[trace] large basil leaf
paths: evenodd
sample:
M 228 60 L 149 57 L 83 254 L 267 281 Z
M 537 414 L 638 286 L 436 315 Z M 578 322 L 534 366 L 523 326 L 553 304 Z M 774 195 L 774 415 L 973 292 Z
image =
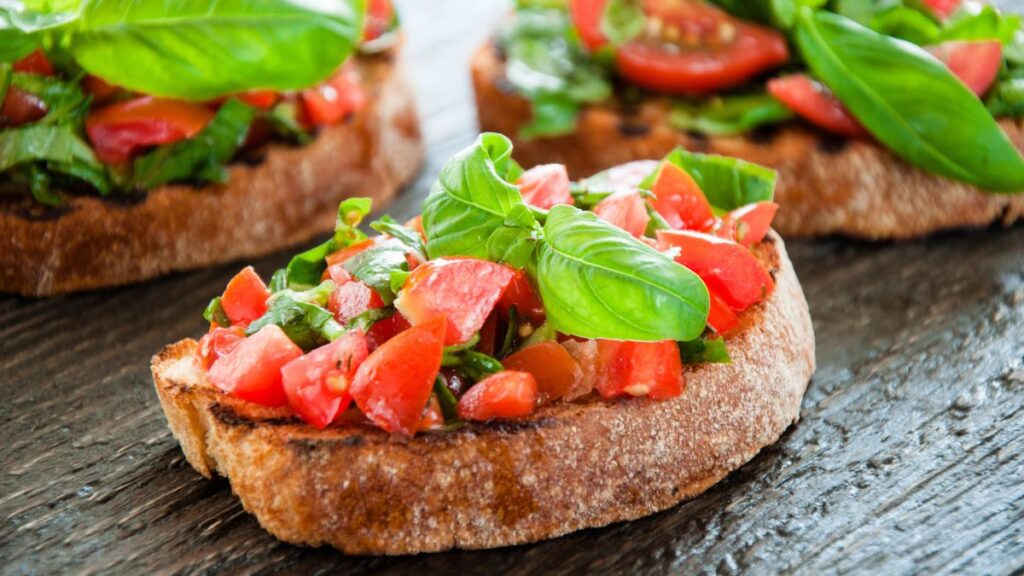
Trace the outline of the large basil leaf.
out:
M 730 157 L 692 153 L 678 147 L 667 155 L 662 162 L 669 162 L 686 170 L 702 190 L 714 208 L 724 213 L 752 203 L 772 200 L 777 177 L 775 171 L 757 164 Z M 654 173 L 641 184 L 641 188 L 650 189 L 658 173 Z
M 733 95 L 717 97 L 699 103 L 680 101 L 675 102 L 669 117 L 670 126 L 678 130 L 695 132 L 712 135 L 729 135 L 740 134 L 760 126 L 776 124 L 793 118 L 793 112 L 774 97 L 764 93 Z
M 550 210 L 544 228 L 546 241 L 540 245 L 536 279 L 550 324 L 560 332 L 581 337 L 645 341 L 674 340 L 686 341 L 697 338 L 705 329 L 709 307 L 708 290 L 698 276 L 668 257 L 594 215 L 567 205 L 557 205 Z
M 235 99 L 230 99 L 219 109 L 214 117 L 195 137 L 161 147 L 135 160 L 133 174 L 134 186 L 141 190 L 148 190 L 172 181 L 191 180 L 202 182 L 222 183 L 227 181 L 227 171 L 224 166 L 244 142 L 255 113 L 253 108 Z
M 493 132 L 480 135 L 475 143 L 450 159 L 441 170 L 438 179 L 423 206 L 422 224 L 427 238 L 427 252 L 431 259 L 446 256 L 466 256 L 503 261 L 519 267 L 526 265 L 519 256 L 513 262 L 507 259 L 508 254 L 520 255 L 530 252 L 517 247 L 527 245 L 535 239 L 538 228 L 535 218 L 523 201 L 518 188 L 502 177 L 509 170 L 512 144 L 505 136 Z
M 361 34 L 365 0 L 328 0 L 317 2 L 297 0 L 168 0 L 161 2 L 141 2 L 133 0 L 92 0 L 82 4 L 80 19 L 70 38 L 70 53 L 84 69 L 114 84 L 152 95 L 202 100 L 255 88 L 289 90 L 307 87 L 330 75 L 346 58 Z
M 795 39 L 812 72 L 825 83 L 869 131 L 894 153 L 923 169 L 993 191 L 1024 191 L 1024 160 L 981 102 L 939 61 L 912 44 L 876 33 L 836 14 L 806 9 L 801 12 Z

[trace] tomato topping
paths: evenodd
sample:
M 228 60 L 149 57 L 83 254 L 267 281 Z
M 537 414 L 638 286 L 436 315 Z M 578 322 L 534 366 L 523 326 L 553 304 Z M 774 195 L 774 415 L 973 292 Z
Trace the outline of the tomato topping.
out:
M 288 401 L 282 385 L 281 368 L 293 360 L 302 356 L 302 350 L 290 340 L 280 327 L 269 324 L 253 335 L 240 341 L 231 351 L 219 357 L 208 370 L 208 377 L 213 384 L 225 392 L 244 400 L 267 406 L 282 406 Z
M 361 84 L 358 72 L 354 66 L 348 63 L 340 68 L 333 76 L 316 87 L 304 90 L 301 95 L 306 117 L 308 123 L 314 126 L 325 126 L 335 124 L 351 114 L 360 110 L 366 105 L 367 97 Z
M 0 108 L 0 127 L 14 127 L 37 121 L 45 116 L 48 111 L 46 106 L 42 99 L 31 93 L 10 85 Z
M 564 397 L 571 391 L 578 389 L 583 379 L 583 371 L 579 364 L 568 351 L 555 341 L 547 341 L 527 347 L 505 358 L 502 363 L 506 370 L 530 373 L 535 378 L 540 398 L 540 403 L 547 403 Z
M 734 233 L 730 239 L 734 239 L 743 246 L 749 247 L 762 241 L 770 229 L 771 223 L 778 209 L 778 204 L 768 201 L 763 201 L 744 206 L 731 211 L 726 218 L 734 224 Z
M 351 280 L 339 285 L 330 296 L 328 302 L 328 308 L 335 316 L 340 323 L 344 324 L 369 310 L 383 307 L 384 303 L 376 291 L 361 281 Z
M 247 266 L 238 273 L 228 284 L 222 296 L 221 305 L 225 313 L 233 324 L 245 326 L 262 316 L 267 310 L 267 301 L 270 296 L 270 292 L 252 266 Z
M 390 316 L 375 322 L 367 333 L 367 337 L 369 341 L 371 350 L 376 348 L 388 341 L 395 336 L 411 327 L 411 324 L 399 313 L 395 313 Z
M 710 298 L 710 306 L 708 320 L 708 325 L 719 334 L 725 335 L 738 325 L 738 316 L 715 292 L 709 292 Z
M 951 72 L 956 76 L 975 94 L 980 97 L 986 93 L 995 81 L 1002 67 L 1002 44 L 997 40 L 989 41 L 951 41 L 929 47 L 926 49 L 949 67 Z
M 351 394 L 361 411 L 378 427 L 388 432 L 412 436 L 418 427 L 441 364 L 447 321 L 441 316 L 430 321 L 414 326 L 392 338 L 373 351 L 359 367 L 351 387 Z
M 597 370 L 598 354 L 597 340 L 580 340 L 568 339 L 560 344 L 576 361 L 581 368 L 583 377 L 576 387 L 571 389 L 564 395 L 563 400 L 570 401 L 586 395 L 592 391 Z
M 244 330 L 239 327 L 228 328 L 214 327 L 198 341 L 197 354 L 201 367 L 208 370 L 218 358 L 231 352 L 239 342 L 245 339 Z
M 342 264 L 356 255 L 376 245 L 379 240 L 384 238 L 380 236 L 375 237 L 358 242 L 331 254 L 326 257 L 326 261 L 329 267 L 333 266 L 337 264 Z
M 471 258 L 454 258 L 429 261 L 412 271 L 394 305 L 414 326 L 444 315 L 448 322 L 445 345 L 453 345 L 465 342 L 479 331 L 504 291 L 516 274 L 515 270 L 503 265 Z
M 12 67 L 15 72 L 34 74 L 48 76 L 54 75 L 55 71 L 52 65 L 42 50 L 38 49 L 28 55 L 14 62 Z
M 503 371 L 485 378 L 470 388 L 459 400 L 458 411 L 461 419 L 475 421 L 486 421 L 498 419 L 516 419 L 528 416 L 535 410 L 538 400 L 538 385 L 534 377 L 529 372 Z
M 367 3 L 367 10 L 363 33 L 363 42 L 371 41 L 380 37 L 389 30 L 394 19 L 395 15 L 391 0 L 369 0 Z
M 445 422 L 440 403 L 436 395 L 432 394 L 431 395 L 416 431 L 432 431 L 441 429 L 444 426 Z
M 262 90 L 251 90 L 235 96 L 245 103 L 255 108 L 262 110 L 269 110 L 280 100 L 281 94 L 273 90 L 266 89 Z
M 769 80 L 767 84 L 768 92 L 799 116 L 818 127 L 835 134 L 853 138 L 866 137 L 869 133 L 843 104 L 822 84 L 803 74 L 793 74 Z
M 672 0 L 647 0 L 644 4 L 648 22 L 640 36 L 618 47 L 616 60 L 620 74 L 635 84 L 650 89 L 675 93 L 710 93 L 742 84 L 754 76 L 785 63 L 790 57 L 784 36 L 772 29 L 736 19 L 720 9 L 703 2 Z M 593 50 L 603 47 L 607 41 L 600 27 L 607 0 L 573 0 L 570 4 L 570 15 L 584 45 Z
M 349 388 L 358 367 L 369 354 L 365 335 L 358 331 L 353 331 L 338 339 L 289 362 L 281 368 L 282 383 L 290 407 L 308 423 L 320 429 L 327 427 L 351 402 Z
M 650 217 L 647 212 L 645 202 L 637 191 L 619 192 L 604 199 L 594 207 L 594 213 L 603 220 L 626 231 L 635 237 L 639 238 L 643 236 L 650 221 Z
M 703 279 L 711 293 L 716 293 L 733 311 L 742 311 L 769 295 L 774 290 L 774 281 L 750 250 L 732 241 L 701 233 L 689 231 L 671 231 L 661 230 L 657 233 L 660 249 L 675 247 L 680 249 L 675 261 L 690 269 Z
M 520 318 L 525 318 L 535 323 L 541 323 L 546 318 L 542 302 L 527 276 L 521 271 L 517 270 L 496 304 L 496 310 L 504 317 L 508 316 L 510 308 L 515 307 L 517 314 Z
M 594 385 L 598 392 L 605 398 L 616 398 L 626 396 L 640 397 L 645 396 L 658 400 L 673 398 L 678 396 L 682 393 L 684 382 L 680 354 L 675 341 L 646 342 L 597 340 L 597 369 Z
M 92 105 L 94 106 L 107 103 L 114 99 L 120 91 L 118 87 L 107 82 L 98 76 L 86 75 L 82 81 L 82 88 L 85 93 L 92 96 Z
M 494 355 L 497 343 L 498 313 L 496 312 L 489 315 L 479 332 L 480 336 L 480 340 L 474 349 L 488 355 Z
M 546 210 L 557 204 L 573 204 L 569 177 L 566 167 L 561 164 L 548 164 L 533 167 L 522 174 L 516 183 L 519 187 L 524 201 L 528 204 Z
M 944 18 L 949 17 L 961 4 L 962 0 L 923 0 L 923 3 L 934 12 L 938 15 Z
M 426 235 L 422 225 L 422 215 L 418 215 L 405 222 L 405 226 L 413 229 L 417 231 L 420 235 L 423 240 L 426 241 Z
M 707 230 L 715 220 L 711 205 L 697 183 L 684 169 L 669 162 L 664 162 L 652 187 L 655 197 L 652 201 L 652 206 L 673 229 Z
M 86 129 L 98 157 L 109 165 L 129 160 L 140 149 L 149 146 L 171 143 L 194 136 L 201 131 L 214 115 L 214 111 L 203 105 L 176 100 L 145 96 L 131 100 L 112 104 L 90 114 L 86 120 Z

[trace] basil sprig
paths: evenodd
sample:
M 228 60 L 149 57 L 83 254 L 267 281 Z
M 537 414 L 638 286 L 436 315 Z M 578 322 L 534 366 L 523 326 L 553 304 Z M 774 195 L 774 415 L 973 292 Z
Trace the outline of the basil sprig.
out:
M 876 33 L 840 15 L 805 8 L 800 14 L 796 30 L 796 41 L 811 71 L 827 85 L 869 131 L 895 154 L 922 169 L 992 191 L 1011 192 L 1024 190 L 1024 160 L 985 107 L 943 64 L 913 44 Z
M 773 97 L 765 93 L 751 93 L 753 94 L 730 95 L 712 98 L 703 102 L 675 101 L 669 117 L 669 124 L 677 130 L 690 131 L 711 135 L 728 135 L 741 134 L 758 127 L 776 124 L 792 119 L 794 115 L 790 109 Z
M 304 290 L 317 285 L 327 266 L 325 257 L 336 251 L 366 239 L 366 235 L 357 226 L 371 210 L 372 202 L 369 198 L 351 198 L 343 201 L 339 206 L 334 236 L 323 243 L 293 257 L 285 269 L 283 274 L 275 273 L 272 283 L 275 287 Z

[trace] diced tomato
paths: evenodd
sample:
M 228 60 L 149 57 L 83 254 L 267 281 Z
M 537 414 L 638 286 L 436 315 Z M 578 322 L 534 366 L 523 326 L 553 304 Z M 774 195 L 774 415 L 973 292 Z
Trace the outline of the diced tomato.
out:
M 546 210 L 557 204 L 573 204 L 573 200 L 570 190 L 570 179 L 565 165 L 559 164 L 549 164 L 536 166 L 524 172 L 516 182 L 519 187 L 524 201 L 528 204 Z
M 366 311 L 383 307 L 384 303 L 376 291 L 361 281 L 355 280 L 350 280 L 339 285 L 331 294 L 328 301 L 328 308 L 335 316 L 340 323 L 345 324 Z
M 768 92 L 795 113 L 812 124 L 829 132 L 852 138 L 866 137 L 869 133 L 852 114 L 825 86 L 803 74 L 792 74 L 769 80 L 767 84 Z
M 676 247 L 680 249 L 675 261 L 690 269 L 703 279 L 710 291 L 718 295 L 733 311 L 741 311 L 762 300 L 774 290 L 774 280 L 750 250 L 734 242 L 711 235 L 689 231 L 673 231 L 659 230 L 658 239 L 661 248 Z
M 270 296 L 270 292 L 252 266 L 248 266 L 235 275 L 228 284 L 222 296 L 221 305 L 225 313 L 233 324 L 245 326 L 262 316 L 267 310 L 267 301 Z
M 527 276 L 521 271 L 517 270 L 498 300 L 496 309 L 504 317 L 508 316 L 510 308 L 515 307 L 517 314 L 520 318 L 525 318 L 535 323 L 541 323 L 546 318 L 542 302 Z
M 395 16 L 394 10 L 391 0 L 368 0 L 366 19 L 363 32 L 363 42 L 370 41 L 378 38 L 387 32 L 390 28 Z
M 738 316 L 715 292 L 709 292 L 710 298 L 710 306 L 708 320 L 708 325 L 719 334 L 725 335 L 738 325 Z
M 214 327 L 198 341 L 197 354 L 202 368 L 208 370 L 218 358 L 231 352 L 239 342 L 245 339 L 244 329 L 237 327 L 229 328 L 225 327 Z
M 778 209 L 778 204 L 768 201 L 764 201 L 743 206 L 732 211 L 728 214 L 727 219 L 734 223 L 734 233 L 732 237 L 742 246 L 749 247 L 761 242 L 768 233 L 772 221 Z
M 577 386 L 569 390 L 563 397 L 567 402 L 588 394 L 592 391 L 597 371 L 598 347 L 596 340 L 580 340 L 568 339 L 560 343 L 575 360 L 581 368 L 583 377 Z
M 435 394 L 431 394 L 416 431 L 432 431 L 441 429 L 445 423 L 443 414 L 439 400 Z
M 388 341 L 395 336 L 411 327 L 411 324 L 399 313 L 395 313 L 390 316 L 380 320 L 373 324 L 367 334 L 371 350 L 376 348 Z
M 42 50 L 38 49 L 28 55 L 14 62 L 12 67 L 15 72 L 34 74 L 48 76 L 54 75 L 55 71 L 51 63 Z
M 635 237 L 639 238 L 643 236 L 650 221 L 650 217 L 647 212 L 645 202 L 637 191 L 616 193 L 606 198 L 596 205 L 593 212 L 603 220 L 626 231 Z
M 0 127 L 14 127 L 37 121 L 45 116 L 48 110 L 42 99 L 31 93 L 10 85 L 0 108 Z
M 461 419 L 473 421 L 480 421 L 516 419 L 528 416 L 536 409 L 539 394 L 537 382 L 531 374 L 525 372 L 503 371 L 485 378 L 470 388 L 459 400 L 458 411 Z
M 578 389 L 583 379 L 583 371 L 579 364 L 563 346 L 552 340 L 527 347 L 505 358 L 502 363 L 506 370 L 525 372 L 531 374 L 536 380 L 541 403 L 547 403 L 564 397 L 571 391 Z
M 696 182 L 684 169 L 669 162 L 664 162 L 652 187 L 655 197 L 652 201 L 652 206 L 673 229 L 706 230 L 714 222 L 714 214 L 710 203 Z
M 516 275 L 515 271 L 507 266 L 473 258 L 454 258 L 429 261 L 412 272 L 406 281 L 394 306 L 415 326 L 443 315 L 449 321 L 444 345 L 453 345 L 466 342 L 481 328 L 505 289 Z
M 720 9 L 704 2 L 672 0 L 645 0 L 644 9 L 649 21 L 639 37 L 618 47 L 616 60 L 620 74 L 635 84 L 649 89 L 686 94 L 713 92 L 742 84 L 754 76 L 785 63 L 790 58 L 785 37 L 772 29 L 736 19 Z M 570 15 L 584 45 L 594 51 L 608 43 L 601 29 L 606 0 L 570 0 Z
M 112 104 L 91 113 L 86 120 L 86 129 L 98 157 L 109 165 L 129 160 L 140 149 L 149 146 L 171 143 L 194 136 L 205 127 L 214 114 L 213 110 L 203 105 L 176 100 L 145 96 L 131 100 Z
M 934 12 L 938 15 L 944 18 L 948 17 L 959 7 L 963 0 L 923 0 L 923 3 Z
M 404 225 L 417 231 L 420 235 L 423 240 L 426 241 L 426 235 L 423 228 L 422 223 L 422 215 L 418 215 L 406 221 Z
M 340 68 L 333 76 L 316 87 L 304 90 L 301 95 L 306 118 L 312 126 L 325 126 L 335 124 L 342 120 L 349 115 L 360 110 L 366 105 L 367 97 L 363 88 L 356 68 L 349 62 Z
M 375 237 L 358 242 L 331 254 L 326 257 L 326 261 L 329 267 L 338 264 L 342 264 L 354 256 L 376 245 L 380 236 L 373 236 Z
M 372 352 L 360 366 L 355 376 L 351 389 L 352 396 L 363 413 L 376 425 L 386 431 L 412 437 L 418 427 L 439 370 L 443 351 L 447 321 L 441 316 L 433 320 L 414 326 L 392 338 Z
M 353 331 L 333 342 L 329 343 L 285 364 L 281 369 L 282 383 L 290 407 L 308 423 L 320 429 L 327 427 L 352 402 L 349 388 L 359 365 L 367 358 L 368 352 L 366 337 L 360 331 Z
M 680 355 L 677 345 L 674 341 L 646 342 L 598 340 L 597 347 L 597 371 L 595 377 L 595 388 L 604 398 L 616 398 L 626 396 L 640 397 L 645 396 L 658 400 L 673 398 L 682 394 L 684 380 Z
M 120 88 L 107 82 L 103 79 L 97 76 L 91 75 L 86 75 L 82 81 L 82 88 L 85 93 L 92 96 L 92 105 L 94 106 L 107 103 L 114 99 L 120 91 Z
M 244 400 L 267 406 L 283 406 L 287 401 L 287 397 L 282 385 L 281 368 L 293 360 L 302 356 L 302 350 L 290 340 L 280 327 L 273 325 L 267 325 L 255 334 L 238 342 L 234 349 L 218 358 L 208 371 L 208 377 L 213 384 L 225 392 Z
M 262 110 L 269 110 L 280 100 L 281 94 L 273 90 L 266 90 L 252 90 L 236 95 L 240 100 L 253 107 Z
M 1002 44 L 997 39 L 988 41 L 952 41 L 928 47 L 927 50 L 948 66 L 951 72 L 956 76 L 975 94 L 980 97 L 986 93 L 995 81 L 1002 67 Z

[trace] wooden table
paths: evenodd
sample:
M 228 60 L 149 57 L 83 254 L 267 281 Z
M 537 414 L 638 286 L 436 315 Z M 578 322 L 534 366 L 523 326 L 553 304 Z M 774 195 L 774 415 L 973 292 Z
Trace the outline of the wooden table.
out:
M 868 244 L 837 240 L 789 245 L 816 322 L 819 369 L 803 404 L 802 420 L 784 438 L 702 497 L 650 518 L 512 549 L 397 558 L 347 558 L 330 550 L 303 549 L 276 542 L 243 510 L 226 482 L 201 479 L 185 462 L 164 421 L 149 377 L 149 357 L 166 343 L 203 332 L 201 309 L 239 267 L 235 264 L 118 290 L 39 301 L 0 297 L 0 573 L 312 572 L 485 574 L 714 572 L 883 573 L 1010 573 L 1024 569 L 1024 228 L 946 234 L 926 241 L 891 244 Z M 403 4 L 430 155 L 423 177 L 388 211 L 402 217 L 412 214 L 442 162 L 472 139 L 476 130 L 466 69 L 467 57 L 505 8 L 499 3 L 409 0 Z M 257 263 L 265 275 L 287 261 L 285 253 Z

